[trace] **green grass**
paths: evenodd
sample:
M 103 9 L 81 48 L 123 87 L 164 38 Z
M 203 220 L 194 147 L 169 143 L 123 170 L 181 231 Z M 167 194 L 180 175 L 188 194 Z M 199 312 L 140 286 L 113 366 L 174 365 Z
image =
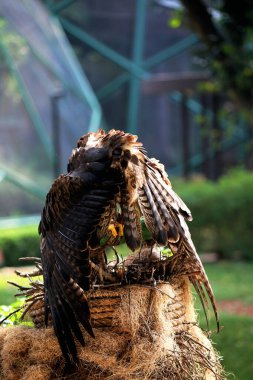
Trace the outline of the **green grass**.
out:
M 219 333 L 216 332 L 215 327 L 215 322 L 214 317 L 210 318 L 210 325 L 213 332 L 211 339 L 214 344 L 214 346 L 222 358 L 221 362 L 224 369 L 227 374 L 229 380 L 253 380 L 253 366 L 253 318 L 242 315 L 235 315 L 220 311 L 219 316 L 222 328 Z M 206 323 L 204 315 L 197 301 L 196 303 L 199 310 L 199 314 L 200 326 L 206 330 Z
M 212 340 L 215 344 L 217 350 L 223 358 L 222 364 L 226 372 L 233 374 L 237 380 L 253 380 L 253 318 L 242 316 L 238 316 L 225 313 L 220 313 L 220 318 L 224 327 L 222 331 L 218 334 L 212 334 Z M 227 379 L 235 379 L 231 374 Z
M 217 350 L 223 358 L 222 364 L 226 372 L 232 374 L 227 379 L 248 380 L 253 380 L 253 317 L 234 315 L 223 312 L 219 312 L 220 323 L 223 328 L 219 334 L 215 333 L 211 337 Z M 229 300 L 239 300 L 245 303 L 249 303 L 253 304 L 253 263 L 239 262 L 226 262 L 204 265 L 215 295 L 216 301 Z M 206 323 L 200 302 L 196 298 L 196 307 L 199 311 L 200 325 L 206 329 Z M 210 320 L 211 329 L 215 331 L 215 321 L 213 317 Z
M 218 301 L 223 300 L 231 300 L 238 299 L 243 302 L 253 304 L 253 262 L 224 262 L 217 264 L 211 264 L 205 265 L 205 269 L 212 286 L 215 296 Z
M 14 273 L 14 269 L 11 268 L 7 273 L 4 269 L 4 271 L 0 271 L 0 305 L 9 305 L 16 301 L 15 295 L 18 291 L 19 290 L 15 287 L 7 283 L 7 281 L 10 281 L 15 282 L 21 285 L 24 285 L 28 284 L 28 280 L 19 277 Z

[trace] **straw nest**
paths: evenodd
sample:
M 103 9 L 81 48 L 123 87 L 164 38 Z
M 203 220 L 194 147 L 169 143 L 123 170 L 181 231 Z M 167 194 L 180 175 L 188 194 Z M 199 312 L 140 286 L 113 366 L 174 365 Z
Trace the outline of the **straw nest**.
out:
M 96 338 L 91 338 L 84 332 L 86 339 L 85 347 L 78 346 L 80 362 L 79 367 L 73 369 L 72 373 L 65 373 L 64 362 L 57 340 L 52 329 L 34 328 L 23 326 L 0 328 L 0 378 L 7 380 L 87 379 L 91 380 L 106 379 L 117 380 L 138 379 L 203 380 L 224 379 L 218 356 L 210 341 L 197 325 L 189 283 L 187 277 L 181 277 L 173 280 L 170 284 L 161 284 L 156 287 L 149 287 L 133 285 L 115 288 L 101 289 L 90 292 L 89 296 L 92 314 L 92 321 Z

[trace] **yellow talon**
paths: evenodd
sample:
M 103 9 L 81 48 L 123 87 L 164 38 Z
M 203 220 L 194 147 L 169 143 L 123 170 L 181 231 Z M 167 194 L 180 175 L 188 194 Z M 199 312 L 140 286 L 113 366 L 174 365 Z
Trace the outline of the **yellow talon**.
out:
M 123 225 L 117 222 L 113 223 L 115 224 L 110 224 L 108 227 L 108 229 L 111 233 L 114 238 L 118 237 L 122 237 L 123 235 Z
M 110 224 L 108 227 L 108 232 L 109 230 L 115 239 L 118 235 L 117 232 L 117 231 L 114 224 Z
M 115 226 L 118 227 L 118 237 L 122 237 L 123 235 L 123 225 L 120 223 L 116 222 Z

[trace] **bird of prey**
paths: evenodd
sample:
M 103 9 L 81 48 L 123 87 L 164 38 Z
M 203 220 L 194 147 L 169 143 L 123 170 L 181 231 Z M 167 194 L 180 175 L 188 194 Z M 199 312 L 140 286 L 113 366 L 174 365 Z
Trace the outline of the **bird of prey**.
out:
M 66 174 L 62 174 L 54 181 L 46 199 L 39 227 L 41 238 L 41 264 L 44 280 L 45 326 L 51 320 L 63 354 L 67 362 L 78 363 L 78 359 L 75 338 L 84 346 L 85 342 L 80 325 L 92 336 L 94 336 L 86 292 L 96 284 L 119 282 L 123 285 L 129 283 L 144 283 L 147 279 L 143 269 L 140 276 L 132 275 L 131 264 L 124 266 L 125 275 L 122 270 L 112 270 L 112 266 L 107 263 L 105 251 L 107 245 L 111 246 L 123 236 L 128 247 L 136 254 L 143 244 L 141 217 L 150 233 L 152 244 L 169 247 L 173 255 L 165 260 L 151 259 L 153 279 L 165 281 L 174 275 L 187 275 L 195 288 L 205 309 L 207 302 L 206 292 L 212 304 L 218 326 L 218 316 L 212 290 L 203 267 L 192 242 L 186 222 L 192 219 L 190 211 L 180 198 L 173 190 L 163 166 L 157 160 L 148 158 L 145 151 L 136 136 L 117 130 L 106 131 L 100 130 L 95 133 L 88 133 L 80 138 L 70 157 Z M 109 239 L 103 242 L 104 236 Z

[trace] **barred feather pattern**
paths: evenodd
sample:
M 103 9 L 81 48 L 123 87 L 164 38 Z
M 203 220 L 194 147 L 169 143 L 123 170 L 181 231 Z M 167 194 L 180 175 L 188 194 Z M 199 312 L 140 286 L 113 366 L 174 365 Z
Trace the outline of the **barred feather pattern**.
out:
M 166 265 L 166 277 L 173 275 L 181 275 L 186 274 L 192 283 L 201 301 L 206 317 L 207 315 L 208 302 L 205 293 L 205 291 L 211 302 L 216 319 L 218 331 L 219 329 L 219 319 L 213 292 L 202 264 L 199 258 L 191 238 L 189 230 L 185 220 L 192 220 L 190 211 L 184 203 L 173 190 L 162 165 L 154 159 L 150 160 L 146 157 L 145 160 L 146 167 L 145 174 L 145 184 L 139 191 L 139 198 L 140 206 L 146 225 L 151 232 L 155 241 L 162 245 L 168 245 L 174 253 L 172 259 L 168 259 Z M 163 236 L 165 231 L 166 237 Z
M 90 288 L 91 265 L 90 258 L 90 247 L 95 247 L 99 242 L 96 231 L 101 216 L 107 207 L 117 194 L 122 177 L 120 172 L 112 168 L 108 150 L 104 148 L 93 150 L 80 148 L 73 152 L 69 165 L 69 173 L 61 176 L 54 182 L 48 194 L 43 212 L 39 230 L 42 235 L 41 246 L 42 263 L 45 289 L 45 322 L 47 326 L 49 312 L 51 313 L 54 329 L 67 363 L 78 362 L 76 347 L 74 341 L 74 337 L 84 346 L 84 339 L 78 323 L 81 323 L 88 333 L 94 336 L 91 324 L 89 305 L 84 291 Z
M 187 275 L 189 279 L 193 285 L 198 296 L 201 302 L 204 312 L 208 328 L 209 326 L 207 311 L 209 308 L 208 299 L 207 301 L 206 293 L 210 300 L 214 313 L 216 319 L 217 327 L 218 332 L 220 328 L 219 323 L 219 318 L 214 295 L 203 266 L 197 254 L 194 246 L 181 239 L 177 244 L 171 245 L 171 248 L 174 253 L 171 259 L 169 264 L 166 269 L 167 271 L 166 276 L 177 276 Z
M 114 277 L 105 272 L 106 266 L 103 246 L 100 250 L 100 237 L 103 236 L 110 223 L 118 218 L 116 211 L 116 200 L 119 196 L 120 189 L 124 187 L 128 192 L 128 204 L 131 211 L 135 198 L 139 179 L 137 175 L 139 169 L 137 155 L 142 144 L 137 141 L 137 137 L 120 131 L 111 131 L 107 134 L 100 129 L 97 133 L 89 133 L 78 140 L 77 147 L 73 151 L 68 164 L 68 173 L 58 177 L 53 184 L 47 196 L 39 228 L 41 235 L 41 252 L 45 291 L 45 325 L 48 325 L 49 314 L 51 315 L 54 329 L 67 364 L 78 363 L 75 339 L 84 346 L 84 338 L 79 326 L 79 322 L 93 337 L 89 306 L 86 293 L 98 278 L 100 283 L 105 279 L 113 282 Z M 134 220 L 138 224 L 137 215 Z M 124 210 L 123 215 L 127 215 Z
M 68 165 L 68 172 L 58 177 L 54 182 L 47 196 L 39 228 L 41 236 L 41 250 L 45 297 L 45 325 L 49 325 L 49 318 L 52 318 L 52 323 L 62 351 L 67 363 L 78 363 L 75 340 L 84 345 L 84 338 L 79 325 L 80 323 L 92 337 L 93 335 L 89 301 L 87 295 L 98 277 L 101 286 L 105 280 L 111 283 L 119 281 L 123 284 L 128 278 L 120 275 L 120 270 L 108 268 L 105 259 L 104 246 L 101 247 L 100 240 L 106 235 L 109 224 L 119 220 L 123 224 L 126 243 L 133 252 L 142 245 L 140 215 L 144 218 L 145 223 L 152 236 L 154 243 L 170 247 L 174 257 L 145 266 L 141 265 L 141 275 L 136 275 L 136 282 L 146 281 L 151 274 L 156 273 L 156 279 L 162 278 L 167 280 L 172 276 L 187 275 L 193 284 L 206 311 L 207 301 L 205 291 L 210 299 L 218 322 L 217 311 L 211 287 L 191 239 L 185 220 L 192 220 L 190 211 L 177 194 L 172 190 L 171 185 L 163 166 L 157 160 L 148 158 L 136 136 L 119 131 L 112 130 L 107 133 L 100 129 L 97 133 L 89 133 L 81 137 L 71 155 Z M 148 268 L 148 276 L 143 272 Z
M 133 251 L 140 248 L 141 244 L 142 234 L 142 230 L 140 220 L 140 213 L 138 205 L 135 201 L 132 205 L 130 202 L 129 195 L 125 189 L 121 189 L 121 202 L 122 222 L 124 226 L 124 236 L 127 244 L 129 248 Z
M 108 228 L 111 222 L 115 220 L 117 220 L 116 203 L 116 199 L 118 198 L 118 195 L 117 195 L 114 200 L 113 199 L 105 209 L 102 215 L 101 215 L 98 227 L 97 234 L 98 238 L 101 239 L 108 233 Z

